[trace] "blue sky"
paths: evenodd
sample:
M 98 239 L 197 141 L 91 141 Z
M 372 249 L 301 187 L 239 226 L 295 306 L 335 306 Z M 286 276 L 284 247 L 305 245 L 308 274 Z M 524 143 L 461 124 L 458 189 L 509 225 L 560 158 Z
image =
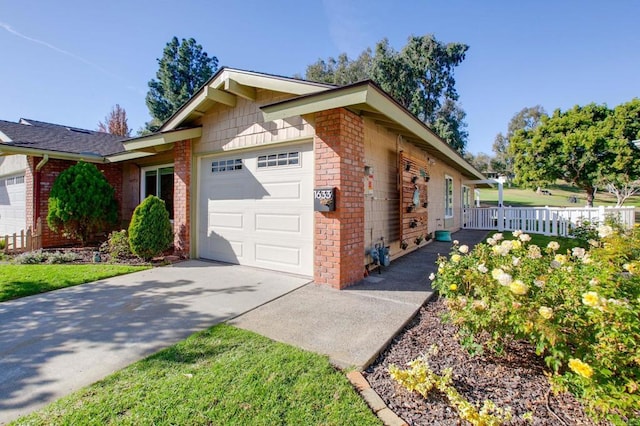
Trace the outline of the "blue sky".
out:
M 461 103 L 467 114 L 469 136 L 468 151 L 491 153 L 491 145 L 497 132 L 505 132 L 509 119 L 522 108 L 539 104 L 549 111 L 594 102 L 615 106 L 640 95 L 640 32 L 637 28 L 640 11 L 640 0 L 627 0 L 459 1 L 408 0 L 240 1 L 124 1 L 92 2 L 84 0 L 32 1 L 0 0 L 0 94 L 0 119 L 15 121 L 22 117 L 94 129 L 117 102 L 128 111 L 129 125 L 136 131 L 150 118 L 144 101 L 148 81 L 156 76 L 157 62 L 166 43 L 175 35 L 180 38 L 194 37 L 210 55 L 217 56 L 221 65 L 282 75 L 304 74 L 306 66 L 318 59 L 346 52 L 351 58 L 386 36 L 397 50 L 405 44 L 408 36 L 432 33 L 442 42 L 463 42 L 470 46 L 467 57 L 455 72 Z

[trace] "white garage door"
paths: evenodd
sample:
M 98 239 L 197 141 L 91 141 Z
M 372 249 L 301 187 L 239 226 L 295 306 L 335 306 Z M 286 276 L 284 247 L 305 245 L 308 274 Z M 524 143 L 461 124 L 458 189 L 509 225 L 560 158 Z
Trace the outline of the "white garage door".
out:
M 9 235 L 25 230 L 26 222 L 25 186 L 24 181 L 24 174 L 19 175 L 0 177 L 0 236 Z
M 260 151 L 240 152 L 221 157 L 207 157 L 200 160 L 199 184 L 198 255 L 203 258 L 312 276 L 313 272 L 313 155 L 311 143 L 297 146 L 289 146 Z

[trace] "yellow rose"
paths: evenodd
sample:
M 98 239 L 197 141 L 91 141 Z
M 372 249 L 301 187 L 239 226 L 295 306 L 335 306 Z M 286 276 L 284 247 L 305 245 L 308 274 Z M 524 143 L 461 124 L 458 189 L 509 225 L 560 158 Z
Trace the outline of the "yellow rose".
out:
M 456 284 L 451 284 L 449 287 L 450 290 L 452 291 L 456 291 L 457 289 L 458 288 Z
M 461 256 L 458 254 L 453 254 L 451 257 L 451 261 L 455 263 L 457 263 L 461 260 Z
M 556 261 L 561 265 L 567 262 L 567 256 L 562 254 L 556 254 L 554 258 L 555 262 Z
M 571 370 L 585 378 L 590 378 L 593 374 L 593 369 L 587 364 L 578 359 L 571 358 L 568 365 Z
M 598 306 L 600 302 L 600 298 L 597 292 L 593 291 L 591 291 L 582 294 L 582 303 L 588 306 L 594 307 Z
M 544 317 L 543 318 L 548 320 L 549 319 L 553 316 L 553 309 L 545 306 L 541 306 L 538 311 L 540 316 Z
M 509 288 L 511 292 L 517 295 L 524 295 L 528 292 L 528 288 L 526 284 L 525 284 L 520 280 L 514 280 L 509 284 Z

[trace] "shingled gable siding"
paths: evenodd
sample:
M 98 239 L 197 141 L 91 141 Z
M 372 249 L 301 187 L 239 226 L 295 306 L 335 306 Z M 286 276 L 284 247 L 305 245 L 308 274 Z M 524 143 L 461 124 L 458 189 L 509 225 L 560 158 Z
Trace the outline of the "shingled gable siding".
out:
M 362 118 L 344 109 L 334 109 L 315 114 L 315 187 L 337 187 L 336 194 L 337 201 L 336 210 L 332 212 L 315 212 L 314 261 L 314 279 L 316 283 L 329 285 L 335 288 L 342 289 L 361 280 L 364 272 L 363 262 L 364 252 L 364 209 L 363 186 L 364 151 L 364 134 Z
M 77 162 L 55 159 L 50 159 L 40 171 L 40 204 L 39 215 L 42 221 L 43 228 L 42 243 L 43 247 L 53 247 L 79 243 L 76 241 L 68 239 L 59 234 L 53 232 L 47 225 L 46 219 L 48 212 L 48 202 L 50 191 L 55 180 L 60 173 Z M 25 172 L 26 194 L 26 220 L 27 226 L 35 230 L 36 217 L 35 198 L 35 181 L 36 165 L 43 159 L 39 157 L 28 157 L 27 162 L 27 168 Z M 122 168 L 121 164 L 102 164 L 97 166 L 99 170 L 103 172 L 110 184 L 114 187 L 116 199 L 120 207 L 122 204 Z
M 176 142 L 173 149 L 174 155 L 174 245 L 176 252 L 189 257 L 190 245 L 190 195 L 191 173 L 192 145 L 189 139 L 184 141 Z

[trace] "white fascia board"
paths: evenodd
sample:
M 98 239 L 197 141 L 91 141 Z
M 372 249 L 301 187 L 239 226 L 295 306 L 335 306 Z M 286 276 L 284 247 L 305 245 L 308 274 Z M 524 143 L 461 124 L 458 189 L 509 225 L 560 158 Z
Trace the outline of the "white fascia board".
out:
M 147 148 L 169 144 L 179 141 L 189 139 L 200 137 L 202 134 L 202 127 L 196 127 L 194 128 L 184 129 L 165 133 L 155 134 L 123 142 L 126 150 L 129 151 L 142 150 Z

